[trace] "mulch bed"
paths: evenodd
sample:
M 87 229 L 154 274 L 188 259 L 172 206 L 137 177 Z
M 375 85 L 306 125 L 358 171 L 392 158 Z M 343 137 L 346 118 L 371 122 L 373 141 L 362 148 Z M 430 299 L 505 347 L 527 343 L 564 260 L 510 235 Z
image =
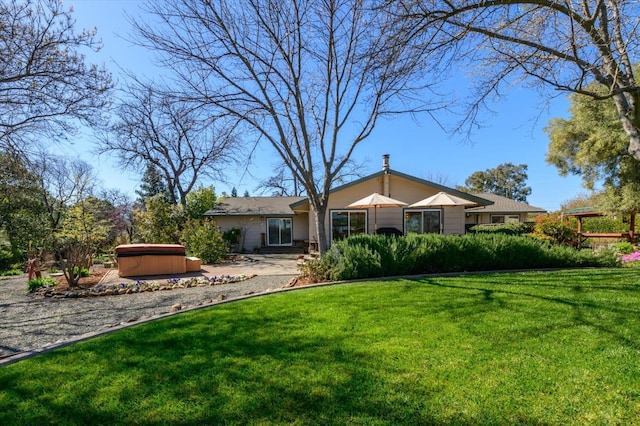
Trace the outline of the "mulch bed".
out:
M 78 285 L 76 289 L 90 288 L 98 284 L 101 280 L 106 274 L 110 269 L 102 268 L 104 269 L 99 269 L 91 270 L 89 276 L 80 278 Z M 55 290 L 64 291 L 69 290 L 70 288 L 64 275 L 53 277 L 56 280 L 57 284 L 54 288 Z

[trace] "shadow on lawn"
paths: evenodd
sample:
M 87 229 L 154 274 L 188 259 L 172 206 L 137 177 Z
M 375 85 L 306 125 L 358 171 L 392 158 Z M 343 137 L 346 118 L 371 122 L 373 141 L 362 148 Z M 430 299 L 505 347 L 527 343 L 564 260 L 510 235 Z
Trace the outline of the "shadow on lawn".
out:
M 17 368 L 0 374 L 0 424 L 51 422 L 118 424 L 214 424 L 278 423 L 323 424 L 373 423 L 394 424 L 480 423 L 491 424 L 506 423 L 501 412 L 479 409 L 480 417 L 467 418 L 465 412 L 440 412 L 444 381 L 423 380 L 420 375 L 429 373 L 427 369 L 407 378 L 387 353 L 352 342 L 365 334 L 354 324 L 376 324 L 370 319 L 393 318 L 390 309 L 416 311 L 409 318 L 448 316 L 449 322 L 471 331 L 483 321 L 483 334 L 490 330 L 494 319 L 509 311 L 524 322 L 513 331 L 503 331 L 499 338 L 517 340 L 520 334 L 532 339 L 560 328 L 589 327 L 630 348 L 638 349 L 638 289 L 625 282 L 608 284 L 606 270 L 600 275 L 592 273 L 584 285 L 563 286 L 556 283 L 562 275 L 551 273 L 520 279 L 516 273 L 509 283 L 490 275 L 394 281 L 373 291 L 370 286 L 357 297 L 350 293 L 349 305 L 335 311 L 316 313 L 309 303 L 300 304 L 306 308 L 294 309 L 296 299 L 285 299 L 291 304 L 275 303 L 282 294 L 219 306 L 138 326 L 45 355 L 24 370 Z M 330 295 L 312 300 L 325 306 L 339 294 L 337 287 L 324 290 Z M 82 366 L 79 377 L 69 377 L 66 366 L 70 361 Z M 535 413 L 528 417 L 518 418 L 522 423 L 536 423 Z M 331 322 L 329 318 L 342 314 L 341 321 Z M 445 291 L 423 291 L 426 287 L 439 288 Z M 387 341 L 394 334 L 375 337 Z M 325 294 L 316 290 L 302 295 Z M 272 309 L 264 310 L 267 299 Z M 625 327 L 634 337 L 623 334 Z
M 211 317 L 206 311 L 187 316 L 179 316 L 129 329 L 46 355 L 53 365 L 65 365 L 70 355 L 87 363 L 82 383 L 73 384 L 73 378 L 61 378 L 56 371 L 44 372 L 35 364 L 33 370 L 20 375 L 0 375 L 0 387 L 11 393 L 16 400 L 37 396 L 37 405 L 47 417 L 41 416 L 33 408 L 27 421 L 89 422 L 104 424 L 144 424 L 165 423 L 196 424 L 229 423 L 233 424 L 260 423 L 339 424 L 378 421 L 395 424 L 426 424 L 434 422 L 416 399 L 408 407 L 405 393 L 388 391 L 395 388 L 384 376 L 385 359 L 350 349 L 348 329 L 339 336 L 323 337 L 323 333 L 309 335 L 287 327 L 287 318 L 266 317 L 247 311 L 240 324 L 230 318 L 216 316 L 214 324 L 208 321 Z M 53 379 L 41 395 L 29 387 L 31 380 L 40 381 L 47 372 Z M 157 418 L 139 418 L 137 412 L 142 406 L 144 413 L 157 413 Z M 11 418 L 0 415 L 3 424 L 12 424 Z M 54 383 L 63 379 L 64 391 Z M 274 327 L 282 332 L 273 333 Z M 109 352 L 109 357 L 99 355 Z
M 501 278 L 502 274 L 476 275 L 464 276 L 464 285 L 448 284 L 452 281 L 437 278 L 419 279 L 422 284 L 458 290 L 465 292 L 477 293 L 477 297 L 466 299 L 477 313 L 498 307 L 518 311 L 522 306 L 512 302 L 521 297 L 566 307 L 571 310 L 571 318 L 556 317 L 540 322 L 547 331 L 553 330 L 556 326 L 567 327 L 585 326 L 597 330 L 625 346 L 635 350 L 640 350 L 640 336 L 632 331 L 640 329 L 640 306 L 638 302 L 640 295 L 640 278 L 631 283 L 618 281 L 620 270 L 600 270 L 596 272 L 585 270 L 540 273 L 534 281 L 530 273 L 522 274 L 522 280 L 518 280 L 518 273 L 507 285 Z M 568 274 L 584 278 L 584 284 L 569 286 L 558 283 L 558 274 L 565 278 Z M 549 311 L 545 309 L 537 312 L 529 312 L 528 315 L 545 315 Z M 627 327 L 632 322 L 637 323 L 632 327 Z M 450 309 L 454 316 L 456 309 Z M 628 336 L 621 332 L 627 330 Z M 502 299 L 501 295 L 510 296 Z

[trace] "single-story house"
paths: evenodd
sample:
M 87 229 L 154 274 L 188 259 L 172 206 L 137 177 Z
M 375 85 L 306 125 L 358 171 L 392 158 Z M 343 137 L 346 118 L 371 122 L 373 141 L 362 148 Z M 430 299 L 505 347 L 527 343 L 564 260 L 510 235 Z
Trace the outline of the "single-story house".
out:
M 393 170 L 389 168 L 389 156 L 385 154 L 381 171 L 334 188 L 330 193 L 325 224 L 327 232 L 327 243 L 359 233 L 392 233 L 397 234 L 439 232 L 445 234 L 464 234 L 467 220 L 465 205 L 446 206 L 440 205 L 421 207 L 410 207 L 414 203 L 442 192 L 468 201 L 473 207 L 486 208 L 496 203 L 491 198 L 467 193 Z M 236 227 L 242 230 L 240 248 L 249 251 L 253 249 L 271 249 L 296 247 L 314 250 L 317 246 L 318 234 L 312 207 L 307 197 L 229 197 L 219 201 L 213 209 L 204 214 L 214 218 L 219 228 L 223 231 Z M 376 192 L 407 204 L 401 207 L 383 207 L 355 208 L 348 205 Z
M 547 213 L 545 209 L 533 206 L 498 195 L 489 193 L 472 193 L 476 196 L 493 202 L 492 204 L 483 206 L 468 207 L 466 210 L 466 223 L 468 227 L 479 224 L 494 224 L 518 222 L 525 222 L 529 220 L 529 215 Z

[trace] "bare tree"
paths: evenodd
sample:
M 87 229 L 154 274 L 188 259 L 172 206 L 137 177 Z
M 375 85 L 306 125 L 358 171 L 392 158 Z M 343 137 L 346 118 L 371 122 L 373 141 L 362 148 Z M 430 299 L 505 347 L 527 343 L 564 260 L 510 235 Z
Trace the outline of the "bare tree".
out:
M 439 44 L 452 48 L 451 53 L 456 59 L 480 66 L 478 90 L 476 100 L 468 110 L 467 123 L 473 123 L 478 109 L 489 96 L 497 94 L 504 83 L 513 83 L 519 77 L 543 90 L 550 89 L 562 92 L 583 94 L 599 100 L 610 99 L 614 101 L 619 119 L 629 140 L 628 151 L 635 159 L 640 160 L 640 89 L 635 80 L 631 61 L 637 60 L 638 52 L 640 14 L 637 2 L 622 0 L 499 0 L 482 1 L 399 0 L 405 8 L 401 16 L 407 27 L 413 28 L 413 41 L 425 38 L 430 45 Z M 604 93 L 588 84 L 594 81 L 606 89 Z M 439 30 L 434 36 L 434 28 Z
M 94 194 L 95 188 L 95 175 L 91 165 L 81 160 L 72 160 L 67 158 L 41 155 L 33 164 L 33 168 L 37 169 L 40 180 L 39 185 L 43 188 L 41 201 L 46 212 L 51 231 L 55 232 L 60 228 L 64 215 L 65 210 L 70 206 L 74 205 Z
M 273 168 L 274 174 L 261 181 L 255 189 L 264 193 L 268 193 L 272 196 L 298 196 L 302 195 L 302 189 L 299 183 L 289 170 L 284 163 L 279 163 Z
M 428 67 L 428 55 L 409 52 L 413 45 L 396 41 L 403 28 L 396 26 L 390 14 L 369 7 L 379 2 L 364 0 L 331 0 L 319 1 L 297 0 L 250 0 L 242 1 L 168 0 L 161 2 L 148 2 L 147 9 L 165 25 L 152 27 L 139 20 L 133 23 L 142 44 L 166 54 L 165 65 L 173 67 L 178 74 L 185 93 L 242 121 L 256 137 L 269 142 L 306 192 L 315 216 L 320 252 L 324 251 L 328 244 L 325 222 L 329 191 L 356 148 L 370 136 L 380 118 L 400 113 L 429 111 L 428 97 L 422 91 L 427 85 L 422 78 Z
M 95 39 L 96 30 L 75 32 L 71 10 L 64 10 L 61 0 L 24 1 L 16 0 L 0 1 L 0 148 L 24 150 L 28 144 L 38 144 L 41 137 L 51 141 L 63 138 L 77 129 L 72 121 L 77 120 L 92 125 L 97 122 L 109 102 L 107 95 L 112 86 L 111 76 L 104 68 L 86 64 L 81 49 L 99 50 L 101 46 Z
M 123 165 L 133 171 L 144 169 L 151 163 L 163 177 L 171 202 L 186 205 L 186 196 L 203 177 L 214 177 L 234 160 L 236 144 L 233 126 L 227 119 L 211 117 L 191 102 L 177 99 L 155 88 L 152 83 L 135 82 L 126 89 L 126 95 L 121 101 L 117 111 L 117 119 L 113 124 L 109 132 L 103 133 L 98 149 L 100 153 L 114 153 Z

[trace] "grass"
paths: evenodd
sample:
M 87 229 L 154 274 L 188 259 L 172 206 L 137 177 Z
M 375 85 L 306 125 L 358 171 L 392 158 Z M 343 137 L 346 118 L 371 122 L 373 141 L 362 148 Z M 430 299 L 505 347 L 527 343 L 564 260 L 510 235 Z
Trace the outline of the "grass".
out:
M 632 424 L 640 419 L 640 276 L 633 269 L 597 269 L 564 271 L 497 274 L 356 283 L 272 295 L 213 307 L 134 327 L 33 358 L 0 369 L 0 424 L 283 424 Z

